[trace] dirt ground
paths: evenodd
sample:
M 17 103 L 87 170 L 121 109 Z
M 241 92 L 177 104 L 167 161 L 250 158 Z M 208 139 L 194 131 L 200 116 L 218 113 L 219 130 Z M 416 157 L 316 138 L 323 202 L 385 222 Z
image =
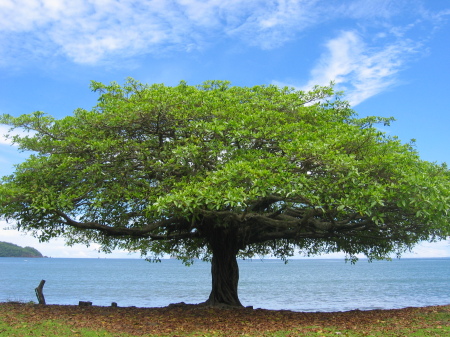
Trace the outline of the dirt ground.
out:
M 373 329 L 375 325 L 381 329 L 387 329 L 394 324 L 419 327 L 436 326 L 436 321 L 427 321 L 427 315 L 438 313 L 442 316 L 447 318 L 437 324 L 450 325 L 450 305 L 418 308 L 410 308 L 390 310 L 355 311 L 324 313 L 309 313 L 242 308 L 222 309 L 182 304 L 159 308 L 111 307 L 102 307 L 96 306 L 86 307 L 63 305 L 46 305 L 15 303 L 0 303 L 0 319 L 12 325 L 21 322 L 33 322 L 47 320 L 56 320 L 77 328 L 102 329 L 116 333 L 127 333 L 135 335 L 150 334 L 170 334 L 195 332 L 227 332 L 231 335 L 235 332 L 250 334 L 290 330 L 300 332 L 304 329 L 310 329 L 314 327 L 335 327 L 348 330 L 359 329 L 357 330 Z

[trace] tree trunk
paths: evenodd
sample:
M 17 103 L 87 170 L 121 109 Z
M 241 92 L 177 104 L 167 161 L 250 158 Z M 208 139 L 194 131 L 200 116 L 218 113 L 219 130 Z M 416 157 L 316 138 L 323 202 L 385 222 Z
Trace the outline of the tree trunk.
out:
M 238 292 L 239 270 L 236 256 L 239 250 L 238 245 L 236 233 L 230 233 L 230 229 L 226 229 L 222 228 L 221 230 L 214 230 L 214 235 L 210 239 L 210 247 L 213 253 L 211 264 L 212 286 L 211 294 L 205 304 L 212 306 L 242 306 L 238 297 Z

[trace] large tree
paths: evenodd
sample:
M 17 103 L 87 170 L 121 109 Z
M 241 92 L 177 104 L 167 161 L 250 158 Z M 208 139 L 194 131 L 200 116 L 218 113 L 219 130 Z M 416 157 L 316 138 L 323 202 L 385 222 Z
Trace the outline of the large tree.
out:
M 390 118 L 373 117 L 359 118 L 331 87 L 316 87 L 310 92 L 272 86 L 238 87 L 219 81 L 210 81 L 198 86 L 190 86 L 183 82 L 173 88 L 160 84 L 146 85 L 130 79 L 123 85 L 92 82 L 92 89 L 99 93 L 98 104 L 90 111 L 79 109 L 66 118 L 56 119 L 41 112 L 14 117 L 2 115 L 1 122 L 30 132 L 28 136 L 12 136 L 13 142 L 22 150 L 36 152 L 18 166 L 13 174 L 3 178 L 0 187 L 0 213 L 4 219 L 13 220 L 19 230 L 31 232 L 43 242 L 62 235 L 69 244 L 97 242 L 106 252 L 118 247 L 156 258 L 168 253 L 188 263 L 197 258 L 211 259 L 212 289 L 207 304 L 240 306 L 237 289 L 238 281 L 237 258 L 271 254 L 285 259 L 297 251 L 306 255 L 344 251 L 351 260 L 360 253 L 371 259 L 387 258 L 393 253 L 400 254 L 422 240 L 444 239 L 449 235 L 450 175 L 446 166 L 421 161 L 412 144 L 404 144 L 376 128 L 377 123 L 389 124 Z

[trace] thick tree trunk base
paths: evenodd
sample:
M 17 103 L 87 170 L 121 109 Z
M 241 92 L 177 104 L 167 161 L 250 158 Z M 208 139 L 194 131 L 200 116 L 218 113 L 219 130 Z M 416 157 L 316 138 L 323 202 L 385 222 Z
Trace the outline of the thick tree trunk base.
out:
M 212 289 L 209 298 L 204 304 L 213 307 L 243 307 L 238 297 L 239 269 L 236 256 L 238 252 L 237 236 L 233 229 L 227 228 L 216 228 L 210 239 L 210 245 L 212 252 L 211 268 L 212 284 Z
M 168 304 L 168 308 L 199 308 L 203 308 L 205 307 L 219 309 L 231 309 L 229 310 L 235 309 L 233 310 L 240 309 L 246 309 L 253 310 L 253 306 L 245 306 L 245 307 L 241 305 L 239 306 L 235 306 L 222 303 L 211 304 L 211 303 L 207 301 L 196 304 L 188 304 L 184 302 L 174 303 Z
M 203 306 L 215 308 L 224 309 L 243 308 L 245 307 L 240 303 L 241 302 L 232 304 L 215 301 L 210 301 L 209 299 L 206 301 L 198 304 L 199 306 Z

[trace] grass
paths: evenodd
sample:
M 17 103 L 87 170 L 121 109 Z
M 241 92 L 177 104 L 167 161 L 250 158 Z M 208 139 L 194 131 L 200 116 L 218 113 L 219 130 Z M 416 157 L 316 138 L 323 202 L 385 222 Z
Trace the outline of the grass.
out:
M 124 337 L 145 336 L 149 337 L 164 336 L 198 336 L 207 337 L 230 336 L 229 332 L 219 331 L 215 331 L 207 332 L 197 331 L 183 333 L 177 332 L 175 335 L 171 333 L 165 334 L 155 334 L 133 335 L 125 333 L 119 333 L 111 332 L 101 329 L 95 330 L 83 328 L 79 329 L 72 327 L 60 322 L 48 320 L 40 322 L 26 323 L 12 326 L 0 321 L 0 336 L 17 337 L 31 336 L 42 337 L 63 337 L 67 336 L 92 337 L 116 337 L 120 336 Z M 406 336 L 411 337 L 450 336 L 450 328 L 441 326 L 422 328 L 396 326 L 388 328 L 376 325 L 363 331 L 357 331 L 328 327 L 324 328 L 319 326 L 307 327 L 285 331 L 276 331 L 263 333 L 259 332 L 249 333 L 244 333 L 234 332 L 234 336 L 249 336 L 247 337 L 260 336 L 285 337 L 294 336 L 316 337 L 320 336 L 333 337 L 340 336 L 344 337 L 377 336 Z
M 191 307 L 181 308 L 119 308 L 99 307 L 83 308 L 76 306 L 43 306 L 34 304 L 0 303 L 0 336 L 11 337 L 35 336 L 39 337 L 64 336 L 100 337 L 171 336 L 224 337 L 237 336 L 258 337 L 265 336 L 280 337 L 303 336 L 349 337 L 372 336 L 406 336 L 411 337 L 450 336 L 450 305 L 446 306 L 389 310 L 360 311 L 329 313 L 295 313 L 287 311 L 253 310 L 242 309 L 232 310 Z
M 28 323 L 24 323 L 12 326 L 0 321 L 0 336 L 16 337 L 30 336 L 43 337 L 41 336 L 52 337 L 77 336 L 93 337 L 106 336 L 115 336 L 112 334 L 103 330 L 75 329 L 62 323 L 49 320 L 47 321 Z
M 28 324 L 26 323 L 14 326 L 10 326 L 4 322 L 0 322 L 0 336 L 17 337 L 32 336 L 41 337 L 72 337 L 76 336 L 83 337 L 124 337 L 145 336 L 149 337 L 164 336 L 196 336 L 208 337 L 231 336 L 228 332 L 219 331 L 203 332 L 202 331 L 171 334 L 156 334 L 132 335 L 125 333 L 119 333 L 111 332 L 101 329 L 95 330 L 82 328 L 77 329 L 60 322 L 54 321 L 44 321 Z M 395 327 L 387 330 L 385 329 L 380 330 L 380 326 L 373 325 L 373 327 L 363 331 L 358 331 L 334 328 L 330 327 L 325 328 L 317 326 L 303 328 L 284 331 L 245 333 L 240 334 L 236 332 L 232 335 L 248 336 L 246 337 L 261 336 L 284 337 L 295 336 L 316 337 L 320 336 L 333 337 L 339 336 L 339 337 L 382 336 L 406 336 L 411 337 L 450 336 L 450 327 L 446 327 L 438 326 L 434 328 Z

